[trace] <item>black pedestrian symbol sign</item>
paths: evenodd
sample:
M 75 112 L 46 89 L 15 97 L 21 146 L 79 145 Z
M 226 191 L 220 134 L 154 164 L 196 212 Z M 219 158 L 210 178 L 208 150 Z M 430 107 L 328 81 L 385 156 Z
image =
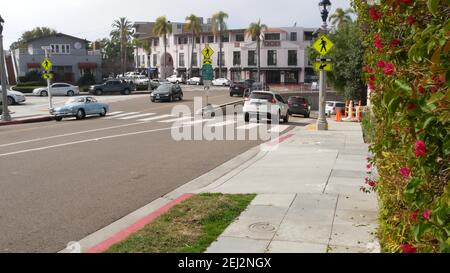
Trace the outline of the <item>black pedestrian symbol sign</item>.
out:
M 324 56 L 328 54 L 334 46 L 334 44 L 325 36 L 323 35 L 319 37 L 313 45 L 313 48 L 322 56 Z
M 321 70 L 328 71 L 332 71 L 332 66 L 330 62 L 318 62 L 314 63 L 314 66 L 316 70 L 321 71 Z
M 202 50 L 202 53 L 205 59 L 211 59 L 212 55 L 213 57 L 214 51 L 209 45 L 205 45 L 207 46 Z
M 50 60 L 51 59 L 45 58 L 41 64 L 42 68 L 46 71 L 48 71 L 52 68 L 53 64 Z

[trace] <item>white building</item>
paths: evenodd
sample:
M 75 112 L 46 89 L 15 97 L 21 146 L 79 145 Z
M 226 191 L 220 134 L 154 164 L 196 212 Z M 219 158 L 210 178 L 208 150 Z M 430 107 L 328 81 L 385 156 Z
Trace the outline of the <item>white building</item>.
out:
M 282 27 L 280 28 L 269 28 L 264 34 L 264 40 L 261 46 L 261 68 L 262 80 L 270 84 L 286 83 L 287 84 L 310 83 L 318 79 L 307 56 L 306 49 L 311 43 L 315 29 L 299 27 Z M 192 46 L 190 33 L 184 32 L 184 23 L 172 23 L 173 33 L 168 36 L 167 49 L 167 75 L 175 74 L 180 75 L 201 76 L 202 58 L 201 51 L 207 42 L 214 51 L 213 64 L 216 79 L 219 75 L 219 40 L 211 31 L 210 18 L 207 23 L 202 25 L 202 33 L 196 39 L 193 58 L 193 73 L 187 73 L 190 67 Z M 245 34 L 246 29 L 232 29 L 225 32 L 223 38 L 223 69 L 222 76 L 235 81 L 257 77 L 257 43 Z M 151 51 L 149 52 L 141 48 L 136 49 L 135 55 L 136 69 L 146 69 L 150 68 L 153 72 L 153 77 L 157 77 L 163 66 L 163 60 L 164 51 L 163 38 L 153 35 L 153 29 L 154 23 L 146 22 L 136 22 L 134 26 L 136 31 L 137 38 L 147 42 Z

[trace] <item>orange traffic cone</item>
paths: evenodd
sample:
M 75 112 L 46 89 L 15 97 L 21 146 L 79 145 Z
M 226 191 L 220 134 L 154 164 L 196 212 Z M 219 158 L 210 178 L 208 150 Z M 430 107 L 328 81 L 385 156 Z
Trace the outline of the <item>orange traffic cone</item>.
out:
M 342 122 L 341 110 L 342 109 L 338 108 L 336 110 L 336 122 Z
M 348 105 L 349 107 L 348 103 L 348 99 L 346 102 L 345 108 L 345 112 L 344 117 L 347 118 L 348 116 Z

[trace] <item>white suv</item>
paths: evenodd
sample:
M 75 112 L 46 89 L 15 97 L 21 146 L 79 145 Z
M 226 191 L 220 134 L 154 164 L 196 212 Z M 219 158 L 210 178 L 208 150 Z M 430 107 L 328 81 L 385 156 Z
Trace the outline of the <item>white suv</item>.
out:
M 256 116 L 258 120 L 262 118 L 266 117 L 278 123 L 281 118 L 286 124 L 289 120 L 289 107 L 283 99 L 279 94 L 273 92 L 261 91 L 255 91 L 246 99 L 243 110 L 245 122 L 249 122 L 252 116 Z

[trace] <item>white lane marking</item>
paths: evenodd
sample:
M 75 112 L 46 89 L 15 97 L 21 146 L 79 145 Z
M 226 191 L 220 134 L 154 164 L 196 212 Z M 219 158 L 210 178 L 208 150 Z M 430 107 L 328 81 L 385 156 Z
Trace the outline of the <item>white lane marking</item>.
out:
M 112 112 L 107 114 L 107 116 L 112 116 L 124 113 L 124 111 L 115 111 L 117 112 Z
M 221 127 L 235 124 L 238 122 L 234 120 L 228 120 L 230 121 L 221 122 L 214 124 L 207 125 L 207 127 Z
M 172 119 L 161 121 L 158 122 L 163 123 L 172 123 L 180 121 L 181 123 L 181 121 L 190 120 L 193 118 L 191 117 L 182 117 L 178 118 Z
M 148 113 L 146 114 L 141 114 L 137 115 L 129 116 L 122 118 L 118 118 L 121 120 L 127 120 L 141 118 L 145 117 L 152 116 L 156 115 L 156 113 Z
M 194 125 L 206 122 L 213 120 L 214 119 L 202 119 L 200 120 L 196 120 L 189 122 L 184 122 L 183 125 L 190 126 L 190 125 Z
M 291 126 L 283 125 L 276 125 L 278 126 L 274 126 L 271 130 L 268 131 L 271 133 L 281 133 L 288 129 Z
M 249 130 L 260 126 L 263 124 L 249 124 L 236 128 L 239 130 Z
M 127 116 L 132 115 L 139 114 L 139 112 L 129 112 L 127 113 L 121 114 L 106 118 L 107 119 L 113 119 Z
M 160 115 L 162 116 L 158 116 L 144 119 L 140 119 L 137 121 L 146 122 L 162 119 L 173 117 L 175 116 L 171 115 Z

